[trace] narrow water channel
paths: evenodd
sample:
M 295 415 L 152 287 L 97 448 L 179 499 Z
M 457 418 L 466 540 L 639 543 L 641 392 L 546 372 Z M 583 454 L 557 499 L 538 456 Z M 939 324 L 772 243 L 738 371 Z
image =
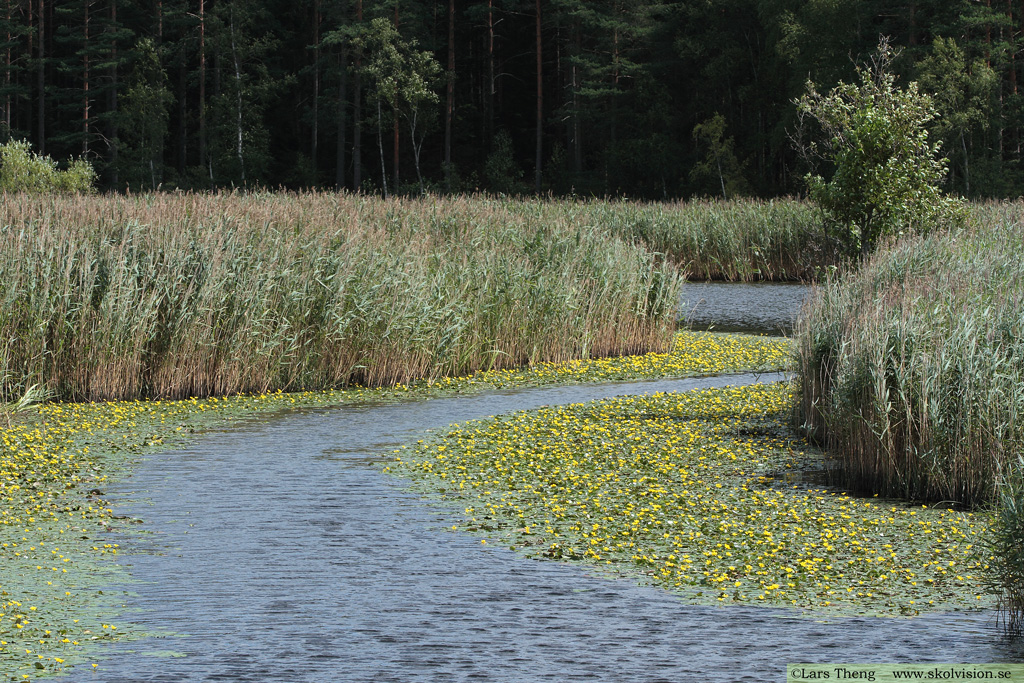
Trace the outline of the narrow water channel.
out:
M 687 282 L 682 289 L 679 305 L 680 323 L 693 329 L 771 335 L 790 334 L 802 305 L 812 291 L 809 285 L 785 282 L 726 283 L 722 282 Z
M 144 534 L 117 539 L 130 551 L 122 559 L 135 582 L 127 586 L 130 621 L 167 636 L 117 644 L 94 672 L 73 673 L 69 680 L 120 683 L 152 681 L 298 682 L 607 681 L 617 682 L 782 681 L 788 662 L 975 662 L 1024 661 L 1024 650 L 1000 637 L 991 613 L 956 613 L 909 619 L 844 618 L 824 623 L 772 608 L 690 606 L 662 590 L 589 574 L 580 567 L 527 559 L 505 548 L 481 544 L 478 537 L 446 530 L 459 519 L 457 512 L 404 491 L 402 481 L 380 472 L 379 454 L 451 423 L 517 410 L 623 394 L 766 381 L 775 377 L 738 377 L 507 391 L 474 396 L 295 413 L 203 436 L 187 449 L 149 455 L 109 496 L 116 513 L 142 517 Z

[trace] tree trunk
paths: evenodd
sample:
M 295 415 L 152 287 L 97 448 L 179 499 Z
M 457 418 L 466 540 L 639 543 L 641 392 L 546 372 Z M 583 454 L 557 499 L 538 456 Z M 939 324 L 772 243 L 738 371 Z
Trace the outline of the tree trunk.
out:
M 346 181 L 347 107 L 347 47 L 344 43 L 341 50 L 340 79 L 338 109 L 338 123 L 336 157 L 336 173 L 335 186 L 339 191 L 345 188 Z
M 1015 44 L 1016 38 L 1016 29 L 1014 22 L 1012 0 L 1007 0 L 1007 6 L 1008 28 L 1009 34 L 1007 42 L 1009 46 L 1009 63 L 1008 72 L 1010 91 L 1013 95 L 1017 94 L 1016 54 Z M 1015 148 L 1015 154 L 1020 155 L 1020 136 L 1018 127 L 1014 126 L 1011 131 L 1012 143 Z
M 90 100 L 90 57 L 89 52 L 90 0 L 86 0 L 83 4 L 84 11 L 83 20 L 83 67 L 82 110 L 82 156 L 88 155 L 89 150 L 89 136 L 90 124 L 89 120 Z
M 389 196 L 388 189 L 386 167 L 384 159 L 382 136 L 382 121 L 381 102 L 379 98 L 377 100 L 377 122 L 378 144 L 380 159 L 382 178 L 383 195 L 386 200 Z
M 724 176 L 722 168 L 720 155 L 716 152 L 715 156 L 717 168 L 720 180 L 722 195 L 723 193 L 723 200 L 728 200 L 726 190 L 726 186 L 724 180 Z
M 1016 54 L 1015 43 L 1016 39 L 1015 34 L 1014 16 L 1012 6 L 1012 0 L 1007 0 L 1007 10 L 1009 37 L 1008 43 L 1010 55 L 1009 78 L 1012 93 L 1017 95 L 1017 81 L 1015 61 Z
M 162 0 L 158 0 L 156 4 L 157 18 L 157 47 L 161 46 L 163 39 L 163 4 Z M 153 162 L 159 165 L 160 171 L 160 182 L 162 183 L 163 179 L 164 159 L 165 149 L 164 143 L 156 146 L 155 156 Z M 163 62 L 160 58 L 161 72 L 163 69 Z M 152 174 L 153 178 L 157 178 L 155 170 Z
M 1007 0 L 1007 11 L 1009 38 L 1008 42 L 1009 48 L 1009 77 L 1011 92 L 1017 95 L 1017 79 L 1015 59 L 1016 59 L 1016 27 L 1014 23 L 1013 5 L 1011 0 Z
M 177 170 L 179 174 L 183 174 L 187 166 L 187 130 L 186 126 L 187 106 L 187 83 L 186 79 L 187 73 L 186 65 L 187 56 L 184 44 L 181 44 L 178 85 L 178 149 Z
M 236 44 L 234 14 L 234 3 L 232 3 L 229 15 L 231 49 L 235 75 L 236 95 L 236 129 L 237 137 L 236 152 L 240 167 L 240 177 L 242 185 L 246 185 L 245 162 L 243 148 L 243 113 L 242 82 Z
M 31 29 L 33 25 L 34 17 L 33 4 L 31 0 L 28 3 L 28 19 L 27 44 L 27 54 L 30 64 L 34 53 L 34 42 L 33 38 L 34 34 Z M 33 108 L 34 102 L 30 91 L 28 99 L 28 118 L 26 122 L 26 126 L 30 126 L 33 120 Z
M 425 194 L 425 187 L 420 166 L 420 157 L 424 136 L 417 140 L 416 134 L 417 126 L 417 110 L 413 110 L 410 120 L 410 137 L 412 144 L 414 156 L 414 166 L 416 173 L 421 195 Z
M 539 195 L 541 191 L 542 177 L 542 159 L 543 111 L 542 29 L 541 8 L 541 0 L 536 0 L 536 113 L 535 173 L 535 193 Z
M 574 59 L 572 67 L 572 100 L 573 160 L 573 171 L 577 177 L 582 173 L 583 161 L 583 147 L 581 137 L 582 128 L 580 118 L 580 108 L 579 93 L 581 85 L 580 80 L 579 66 Z M 581 29 L 577 20 L 574 24 L 574 52 L 577 57 L 582 53 Z
M 46 37 L 45 28 L 45 9 L 44 0 L 38 0 L 38 54 L 37 77 L 38 96 L 37 117 L 37 140 L 40 155 L 45 155 L 46 151 L 45 106 L 45 42 Z
M 107 134 L 110 153 L 111 178 L 112 186 L 116 188 L 119 184 L 119 178 L 117 166 L 119 152 L 118 147 L 119 130 L 117 113 L 118 109 L 118 53 L 116 36 L 117 32 L 117 0 L 110 0 L 110 29 L 112 33 L 110 47 L 110 63 L 109 72 L 110 84 L 107 99 L 107 109 L 109 117 L 109 121 Z
M 400 186 L 400 130 L 398 105 L 397 101 L 392 103 L 393 123 L 393 162 L 394 182 L 393 191 L 398 194 Z M 396 32 L 399 28 L 399 5 L 398 0 L 395 0 L 393 22 Z
M 198 114 L 199 138 L 198 142 L 199 152 L 199 163 L 208 169 L 209 177 L 211 184 L 213 180 L 212 169 L 212 161 L 208 160 L 207 155 L 206 96 L 206 62 L 205 39 L 205 0 L 199 0 L 199 91 Z
M 446 90 L 446 103 L 444 155 L 445 177 L 445 185 L 446 191 L 451 192 L 451 158 L 452 124 L 454 101 L 455 56 L 454 33 L 454 0 L 449 0 L 448 13 L 448 68 Z M 417 150 L 416 155 L 417 174 L 420 179 L 421 193 L 423 188 L 422 178 L 420 176 L 419 163 Z M 414 138 L 413 143 L 415 148 L 416 143 Z
M 991 44 L 992 40 L 991 29 L 991 23 L 989 20 L 986 24 L 986 66 L 991 67 Z M 986 0 L 986 6 L 990 11 L 991 7 L 991 0 Z
M 400 185 L 400 179 L 399 166 L 400 156 L 399 119 L 399 111 L 397 106 L 393 106 L 392 110 L 393 116 L 393 177 L 394 191 L 398 193 Z
M 609 142 L 613 150 L 617 144 L 618 96 L 620 76 L 619 63 L 619 39 L 617 23 L 613 29 L 612 76 L 612 92 L 609 103 Z M 606 161 L 604 168 L 605 182 L 605 191 L 609 192 L 619 189 L 611 187 L 611 173 L 609 167 L 609 161 Z M 618 8 L 618 3 L 614 3 L 614 8 L 617 14 Z
M 6 125 L 6 134 L 10 136 L 11 124 L 11 113 L 12 99 L 10 94 L 12 59 L 12 50 L 11 45 L 12 35 L 10 29 L 12 16 L 11 7 L 11 0 L 6 0 L 6 18 L 7 24 L 6 39 L 7 43 L 6 56 L 5 85 L 6 93 L 4 107 L 3 119 Z
M 965 196 L 970 197 L 969 162 L 968 151 L 963 130 L 960 135 L 961 139 L 962 148 L 964 155 L 964 170 L 965 192 Z
M 318 156 L 318 133 L 320 74 L 320 0 L 314 0 L 313 35 L 314 56 L 313 83 L 313 115 L 311 137 L 311 160 L 314 169 L 318 168 L 317 160 Z
M 361 76 L 362 52 L 357 49 L 355 63 L 355 74 L 353 111 L 354 125 L 353 156 L 353 189 L 358 193 L 362 182 L 362 154 L 362 116 L 361 109 L 362 99 Z M 357 22 L 361 25 L 363 18 L 362 0 L 357 0 Z
M 488 143 L 493 140 L 494 134 L 495 102 L 496 87 L 495 62 L 493 10 L 493 0 L 488 0 L 488 78 L 486 106 L 487 110 L 487 131 Z

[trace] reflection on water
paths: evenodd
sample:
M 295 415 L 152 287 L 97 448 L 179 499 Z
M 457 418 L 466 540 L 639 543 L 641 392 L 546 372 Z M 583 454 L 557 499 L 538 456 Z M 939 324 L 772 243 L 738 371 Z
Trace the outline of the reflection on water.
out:
M 695 282 L 684 284 L 679 307 L 681 323 L 694 329 L 776 335 L 790 332 L 800 308 L 810 293 L 810 287 L 804 284 L 767 282 L 751 283 Z
M 152 631 L 171 632 L 176 636 L 116 644 L 96 672 L 73 673 L 69 680 L 114 683 L 210 681 L 243 682 L 489 681 L 527 683 L 534 681 L 781 681 L 788 662 L 967 661 L 1024 661 L 1022 649 L 1000 639 L 991 613 L 965 613 L 909 619 L 847 618 L 824 623 L 775 609 L 689 606 L 661 589 L 590 575 L 581 567 L 534 560 L 446 529 L 459 520 L 458 510 L 426 502 L 403 489 L 403 482 L 381 473 L 373 456 L 449 423 L 543 405 L 576 402 L 617 394 L 756 381 L 748 377 L 536 389 L 395 404 L 310 411 L 205 436 L 186 450 L 152 454 L 109 496 L 116 513 L 142 517 L 147 534 L 115 539 L 129 548 L 122 560 L 134 576 L 127 618 Z

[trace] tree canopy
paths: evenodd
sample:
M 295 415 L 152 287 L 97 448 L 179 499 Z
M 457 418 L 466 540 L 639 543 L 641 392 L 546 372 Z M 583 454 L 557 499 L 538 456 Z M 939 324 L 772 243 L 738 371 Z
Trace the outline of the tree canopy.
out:
M 39 153 L 57 159 L 84 157 L 98 170 L 100 188 L 327 187 L 399 192 L 484 190 L 651 198 L 790 194 L 802 192 L 808 168 L 789 143 L 799 115 L 795 103 L 810 78 L 821 93 L 857 80 L 857 68 L 885 35 L 903 52 L 890 66 L 903 83 L 917 82 L 939 113 L 926 126 L 950 164 L 943 188 L 972 197 L 1015 196 L 1024 191 L 1019 49 L 1024 12 L 1021 4 L 964 0 L 542 0 L 246 0 L 168 0 L 132 4 L 123 0 L 5 0 L 0 12 L 0 140 L 26 140 Z

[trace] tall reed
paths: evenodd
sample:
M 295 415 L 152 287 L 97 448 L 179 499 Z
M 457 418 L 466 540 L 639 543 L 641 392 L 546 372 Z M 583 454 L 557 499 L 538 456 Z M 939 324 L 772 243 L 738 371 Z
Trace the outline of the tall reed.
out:
M 799 322 L 797 334 L 802 374 L 802 413 L 813 432 L 839 453 L 849 484 L 909 497 L 951 500 L 969 504 L 991 500 L 997 469 L 1017 456 L 1024 431 L 1024 264 L 1024 238 L 1017 223 L 1005 222 L 992 225 L 976 225 L 955 233 L 905 240 L 873 257 L 849 278 L 833 279 L 821 287 Z
M 1008 633 L 1020 637 L 1024 632 L 1024 458 L 1020 458 L 1000 473 L 996 510 L 997 514 L 996 532 L 988 549 L 994 557 L 993 587 L 1000 595 L 1000 605 L 1004 628 Z
M 458 198 L 390 201 L 331 194 L 162 194 L 122 197 L 49 197 L 5 196 L 0 204 L 0 352 L 0 395 L 10 401 L 34 383 L 67 400 L 218 395 L 262 390 L 335 387 L 352 383 L 376 385 L 577 357 L 613 355 L 668 348 L 679 290 L 679 276 L 654 255 L 540 203 Z
M 586 209 L 594 223 L 664 254 L 691 279 L 741 281 L 764 280 L 811 280 L 828 267 L 841 265 L 842 255 L 840 244 L 827 234 L 820 212 L 806 202 L 784 199 L 765 201 L 752 200 L 675 202 L 657 203 L 599 202 L 588 204 Z

